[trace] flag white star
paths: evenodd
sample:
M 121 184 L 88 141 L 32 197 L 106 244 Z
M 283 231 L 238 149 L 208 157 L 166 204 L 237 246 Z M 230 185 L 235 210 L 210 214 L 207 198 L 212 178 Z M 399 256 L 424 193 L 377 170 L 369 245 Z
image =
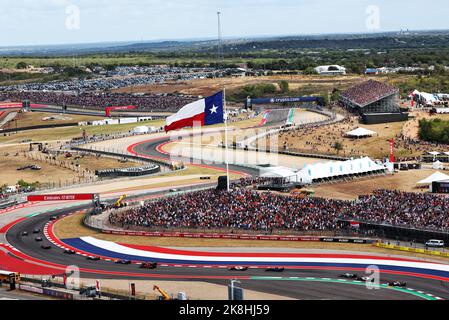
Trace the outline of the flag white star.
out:
M 211 114 L 216 113 L 217 113 L 218 107 L 217 108 L 214 104 L 211 110 L 210 108 L 210 110 Z

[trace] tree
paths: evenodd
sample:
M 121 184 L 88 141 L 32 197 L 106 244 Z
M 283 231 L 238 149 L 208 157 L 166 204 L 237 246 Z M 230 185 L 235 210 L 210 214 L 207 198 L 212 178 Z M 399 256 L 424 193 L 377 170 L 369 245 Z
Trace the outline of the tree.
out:
M 289 83 L 287 81 L 283 80 L 278 83 L 280 84 L 278 84 L 282 93 L 288 93 L 289 91 Z
M 26 69 L 28 66 L 26 63 L 22 61 L 22 62 L 17 63 L 16 68 L 19 69 Z
M 337 154 L 339 154 L 341 150 L 342 152 L 343 148 L 343 144 L 341 142 L 337 141 L 333 146 L 333 147 L 337 152 Z

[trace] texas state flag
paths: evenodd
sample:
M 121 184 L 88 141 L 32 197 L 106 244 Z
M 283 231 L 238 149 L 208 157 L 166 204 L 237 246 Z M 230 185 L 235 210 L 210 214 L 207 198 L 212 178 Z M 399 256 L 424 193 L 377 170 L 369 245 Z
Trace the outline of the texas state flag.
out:
M 193 127 L 194 124 L 204 126 L 222 123 L 224 123 L 224 114 L 223 101 L 224 96 L 223 92 L 219 92 L 214 95 L 194 102 L 187 105 L 180 109 L 176 114 L 171 116 L 166 119 L 165 131 L 168 132 L 174 130 L 181 129 L 185 127 Z

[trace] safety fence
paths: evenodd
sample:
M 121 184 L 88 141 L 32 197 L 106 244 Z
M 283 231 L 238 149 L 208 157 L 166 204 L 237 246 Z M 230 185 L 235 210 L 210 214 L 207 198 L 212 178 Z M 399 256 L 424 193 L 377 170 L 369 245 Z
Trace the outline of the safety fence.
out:
M 324 242 L 345 243 L 364 244 L 375 243 L 377 239 L 357 238 L 329 237 L 323 236 L 305 236 L 259 235 L 227 233 L 196 233 L 174 232 L 155 232 L 133 231 L 102 230 L 103 233 L 108 234 L 118 235 L 135 236 L 156 237 L 181 238 L 200 239 L 218 239 L 241 240 L 279 241 Z
M 430 255 L 434 256 L 449 257 L 449 252 L 438 251 L 436 250 L 427 250 L 423 248 L 417 248 L 402 246 L 387 244 L 378 242 L 374 244 L 376 245 L 374 246 L 386 249 L 397 250 L 405 252 L 417 253 Z

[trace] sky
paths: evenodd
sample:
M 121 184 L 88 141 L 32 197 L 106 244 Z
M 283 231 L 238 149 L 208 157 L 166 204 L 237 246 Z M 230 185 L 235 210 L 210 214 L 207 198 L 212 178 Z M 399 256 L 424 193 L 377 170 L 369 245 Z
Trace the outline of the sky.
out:
M 217 11 L 221 12 L 223 38 L 234 37 L 342 33 L 355 33 L 397 31 L 401 29 L 424 30 L 449 29 L 449 2 L 444 0 L 258 0 L 0 0 L 0 46 L 16 46 L 127 41 L 171 39 L 217 38 Z

